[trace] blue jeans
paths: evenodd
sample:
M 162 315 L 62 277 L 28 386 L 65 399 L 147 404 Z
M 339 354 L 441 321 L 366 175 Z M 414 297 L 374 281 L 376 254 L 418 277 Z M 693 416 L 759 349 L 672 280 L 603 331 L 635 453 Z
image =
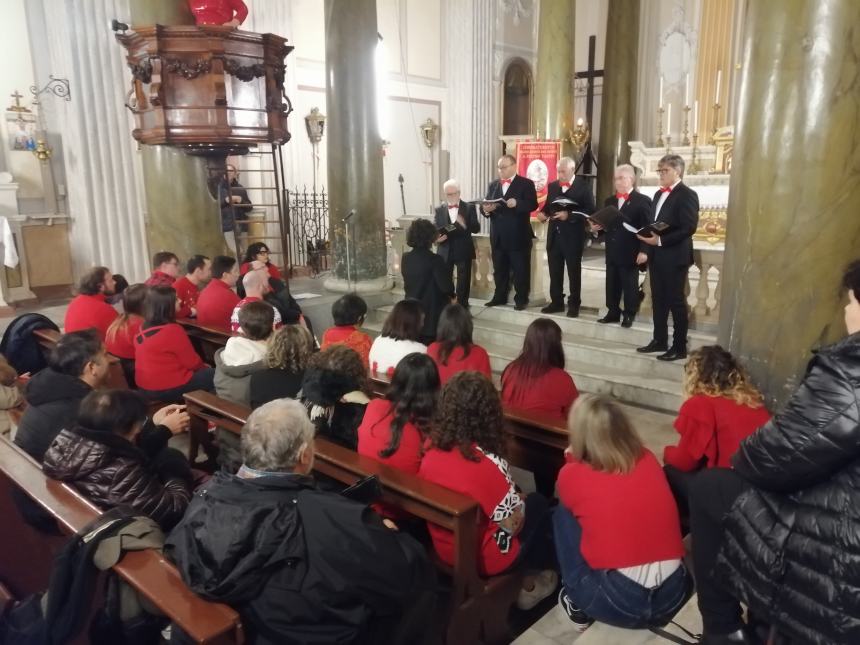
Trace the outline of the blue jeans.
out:
M 173 388 L 162 390 L 146 390 L 141 388 L 141 391 L 147 400 L 154 401 L 161 401 L 167 403 L 183 403 L 183 394 L 197 390 L 214 391 L 214 374 L 215 370 L 210 366 L 206 366 L 194 372 L 191 378 L 183 385 Z
M 683 564 L 658 587 L 651 589 L 642 586 L 613 569 L 592 569 L 585 560 L 580 549 L 582 530 L 577 520 L 569 510 L 560 505 L 554 509 L 553 522 L 556 550 L 561 570 L 565 593 L 574 604 L 591 618 L 614 626 L 633 629 L 665 625 L 683 605 L 689 597 L 692 586 L 692 582 Z

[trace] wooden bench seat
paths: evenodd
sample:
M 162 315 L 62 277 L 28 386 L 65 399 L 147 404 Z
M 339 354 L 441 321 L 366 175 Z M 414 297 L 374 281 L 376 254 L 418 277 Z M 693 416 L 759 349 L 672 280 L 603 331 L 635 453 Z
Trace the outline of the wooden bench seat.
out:
M 101 511 L 70 486 L 47 478 L 38 464 L 19 448 L 0 436 L 0 514 L 3 518 L 3 555 L 0 559 L 0 581 L 14 597 L 20 599 L 32 593 L 44 590 L 47 585 L 53 558 L 68 538 L 100 515 Z M 154 549 L 126 553 L 112 570 L 188 634 L 194 642 L 220 645 L 244 643 L 243 629 L 239 615 L 227 605 L 207 602 L 195 595 L 184 583 L 176 568 Z M 24 521 L 12 499 L 12 489 L 19 489 L 56 519 L 63 536 L 48 535 L 36 530 Z M 78 642 L 86 642 L 86 628 Z
M 315 470 L 346 485 L 351 485 L 363 477 L 373 474 L 379 478 L 383 489 L 383 502 L 424 520 L 453 531 L 455 544 L 455 561 L 452 567 L 440 567 L 451 579 L 451 594 L 447 617 L 446 643 L 508 642 L 507 622 L 498 618 L 506 615 L 520 588 L 521 578 L 519 574 L 500 575 L 485 580 L 479 576 L 476 565 L 479 509 L 476 502 L 468 497 L 383 464 L 318 436 L 315 440 Z M 228 402 L 208 392 L 198 391 L 184 395 L 187 409 L 192 418 L 192 434 L 208 434 L 207 427 L 210 421 L 229 431 L 239 434 L 251 410 L 247 407 Z M 207 441 L 201 436 L 197 441 Z

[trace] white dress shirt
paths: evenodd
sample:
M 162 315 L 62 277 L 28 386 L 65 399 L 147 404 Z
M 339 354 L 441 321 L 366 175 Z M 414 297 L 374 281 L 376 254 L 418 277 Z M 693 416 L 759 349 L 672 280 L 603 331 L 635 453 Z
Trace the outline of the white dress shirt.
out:
M 455 205 L 453 206 L 449 205 L 448 208 L 449 219 L 452 224 L 456 222 L 459 211 L 459 205 Z
M 679 183 L 681 183 L 681 179 L 677 179 L 672 185 L 669 192 L 660 192 L 661 189 L 658 189 L 660 196 L 658 200 L 657 206 L 655 210 L 654 220 L 655 222 L 659 219 L 659 214 L 665 202 L 672 190 L 674 190 Z M 657 246 L 662 246 L 662 239 L 658 235 L 658 241 Z

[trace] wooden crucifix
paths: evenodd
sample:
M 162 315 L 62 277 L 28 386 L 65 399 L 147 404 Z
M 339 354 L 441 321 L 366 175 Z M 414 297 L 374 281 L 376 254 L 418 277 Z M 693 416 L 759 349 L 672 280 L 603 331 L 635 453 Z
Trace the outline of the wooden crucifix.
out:
M 595 70 L 595 61 L 596 36 L 592 35 L 589 37 L 588 60 L 588 67 L 586 71 L 582 72 L 577 72 L 573 75 L 575 79 L 586 79 L 587 83 L 586 100 L 586 124 L 589 129 L 589 134 L 584 153 L 582 159 L 577 167 L 577 172 L 581 167 L 583 175 L 592 176 L 597 164 L 592 151 L 593 115 L 594 91 L 594 82 L 596 78 L 602 78 L 604 75 L 604 70 Z

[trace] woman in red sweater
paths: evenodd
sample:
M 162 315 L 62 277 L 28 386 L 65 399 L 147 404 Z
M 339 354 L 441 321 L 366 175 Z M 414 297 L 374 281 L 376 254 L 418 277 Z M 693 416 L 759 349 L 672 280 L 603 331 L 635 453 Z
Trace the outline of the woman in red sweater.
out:
M 278 267 L 269 261 L 270 253 L 267 245 L 261 242 L 257 242 L 248 246 L 243 262 L 240 268 L 240 274 L 243 276 L 250 270 L 252 262 L 259 261 L 265 264 L 270 277 L 283 282 L 284 280 Z
M 141 283 L 129 286 L 122 292 L 123 314 L 114 320 L 106 332 L 105 341 L 106 350 L 111 354 L 119 359 L 124 373 L 130 387 L 135 388 L 134 374 L 135 370 L 135 352 L 134 341 L 141 328 L 143 321 L 143 308 L 148 289 L 146 285 Z
M 681 437 L 678 445 L 665 447 L 663 459 L 665 472 L 683 518 L 687 518 L 689 489 L 693 478 L 698 471 L 708 468 L 731 468 L 731 459 L 744 439 L 770 420 L 770 415 L 763 403 L 763 395 L 751 382 L 745 370 L 733 356 L 718 344 L 694 350 L 685 366 L 684 393 L 686 398 L 673 425 Z
M 498 575 L 522 563 L 527 571 L 517 603 L 521 609 L 529 609 L 554 592 L 558 582 L 558 575 L 548 567 L 547 555 L 552 552 L 548 521 L 548 503 L 536 492 L 525 498 L 511 478 L 504 455 L 506 439 L 503 428 L 503 414 L 498 393 L 490 380 L 475 372 L 462 372 L 453 377 L 441 392 L 435 423 L 432 429 L 430 446 L 423 458 L 419 472 L 420 477 L 473 498 L 480 506 L 477 553 L 478 569 L 482 576 Z M 454 564 L 453 535 L 451 531 L 435 525 L 428 525 L 435 549 L 440 559 L 450 565 Z
M 608 398 L 590 394 L 579 397 L 573 407 L 568 422 L 570 445 L 565 451 L 568 463 L 560 470 L 557 483 L 560 503 L 553 515 L 555 544 L 563 581 L 558 602 L 581 632 L 595 620 L 626 628 L 634 629 L 665 624 L 687 600 L 692 590 L 692 581 L 682 562 L 684 553 L 677 510 L 670 490 L 656 457 L 647 450 L 620 406 Z
M 506 367 L 502 375 L 502 400 L 504 405 L 527 411 L 535 412 L 559 419 L 565 419 L 571 406 L 578 395 L 573 379 L 565 370 L 565 357 L 561 339 L 561 329 L 555 322 L 547 318 L 539 318 L 532 322 L 527 329 L 521 353 L 515 360 Z
M 483 348 L 474 344 L 472 339 L 473 325 L 470 313 L 460 304 L 454 303 L 446 306 L 441 315 L 437 327 L 436 341 L 429 346 L 427 352 L 437 365 L 442 386 L 455 374 L 462 371 L 477 371 L 490 378 L 492 376 L 489 356 Z
M 140 332 L 135 339 L 135 376 L 136 384 L 148 398 L 168 402 L 182 402 L 182 394 L 195 390 L 213 390 L 214 368 L 205 365 L 194 349 L 184 329 L 175 322 L 176 294 L 172 287 L 157 286 L 149 288 L 144 305 L 144 320 Z

